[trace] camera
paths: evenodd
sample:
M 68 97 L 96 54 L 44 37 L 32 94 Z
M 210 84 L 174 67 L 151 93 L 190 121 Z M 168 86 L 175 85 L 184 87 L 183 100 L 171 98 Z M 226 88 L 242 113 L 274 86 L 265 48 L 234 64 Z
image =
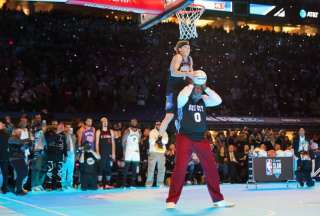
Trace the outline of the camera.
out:
M 164 145 L 162 143 L 162 138 L 163 137 L 159 136 L 155 143 L 156 143 L 157 147 L 161 149 L 165 148 L 164 147 Z

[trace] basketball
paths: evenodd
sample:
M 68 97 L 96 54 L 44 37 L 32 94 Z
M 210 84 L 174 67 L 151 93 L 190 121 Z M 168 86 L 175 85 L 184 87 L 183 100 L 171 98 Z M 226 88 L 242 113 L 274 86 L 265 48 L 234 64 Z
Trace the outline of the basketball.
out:
M 207 80 L 207 76 L 205 72 L 201 70 L 196 70 L 198 71 L 194 71 L 193 83 L 197 85 L 201 85 L 205 84 Z

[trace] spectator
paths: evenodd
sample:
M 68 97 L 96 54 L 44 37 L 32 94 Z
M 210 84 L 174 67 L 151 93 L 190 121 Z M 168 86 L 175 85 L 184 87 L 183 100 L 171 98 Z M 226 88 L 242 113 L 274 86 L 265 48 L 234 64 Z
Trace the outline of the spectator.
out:
M 166 165 L 165 163 L 166 168 L 166 172 L 165 179 L 166 185 L 168 185 L 169 186 L 171 182 L 171 175 L 173 171 L 175 162 L 175 153 L 176 149 L 175 148 L 175 144 L 170 144 L 168 148 L 168 149 L 165 154 L 166 160 Z
M 11 120 L 11 117 L 9 116 L 5 116 L 5 119 L 4 124 L 6 125 L 6 129 L 8 134 L 11 135 L 11 134 L 13 130 L 14 126 Z
M 140 182 L 144 185 L 146 184 L 148 167 L 148 163 L 149 145 L 149 140 L 150 130 L 149 128 L 145 128 L 143 131 L 143 132 L 140 144 L 140 171 L 139 175 L 140 179 Z
M 309 142 L 305 136 L 305 132 L 304 128 L 300 128 L 299 131 L 298 137 L 295 138 L 293 142 L 294 154 L 295 152 L 296 157 L 298 157 L 300 156 L 300 152 L 307 151 L 309 151 Z
M 225 181 L 228 180 L 228 163 L 227 151 L 224 145 L 220 145 L 220 147 L 218 149 L 216 158 L 217 158 L 218 165 L 218 169 L 221 181 Z
M 289 145 L 288 145 L 285 151 L 285 155 L 286 157 L 290 157 L 294 156 L 294 150 L 292 144 L 291 144 Z
M 240 182 L 243 183 L 247 181 L 248 175 L 248 161 L 250 148 L 249 145 L 245 144 L 243 147 L 243 149 L 239 155 L 239 172 Z
M 62 187 L 67 190 L 72 188 L 73 186 L 73 179 L 75 164 L 75 155 L 77 150 L 76 137 L 73 132 L 73 127 L 72 129 L 71 124 L 66 123 L 65 126 L 64 131 L 66 139 L 67 153 L 67 155 L 64 161 L 62 169 Z
M 46 138 L 45 140 L 46 125 L 41 123 L 41 121 L 37 121 L 39 122 L 34 123 L 34 137 L 33 154 L 33 158 L 31 166 L 32 174 L 31 182 L 32 190 L 33 191 L 42 191 L 44 190 L 42 185 L 44 184 L 45 176 L 45 167 L 47 163 L 46 158 L 45 150 L 47 147 Z
M 112 162 L 115 161 L 116 146 L 115 145 L 114 134 L 112 130 L 108 127 L 109 125 L 109 121 L 106 117 L 102 117 L 100 120 L 101 128 L 96 131 L 96 152 L 99 154 L 100 158 L 100 173 L 98 179 L 101 187 L 105 189 L 109 189 L 114 187 L 111 186 L 112 166 Z
M 92 150 L 92 146 L 89 142 L 85 141 L 83 144 L 83 149 L 80 158 L 80 172 L 81 190 L 95 190 L 97 189 L 98 179 L 99 168 L 98 161 L 100 157 L 96 152 Z
M 6 129 L 6 125 L 1 121 L 0 122 L 0 167 L 2 175 L 3 182 L 1 188 L 2 193 L 4 194 L 8 192 L 8 174 L 9 156 L 9 148 L 8 143 L 9 135 Z
M 147 177 L 146 184 L 147 187 L 151 187 L 153 185 L 155 173 L 154 174 L 155 168 L 157 165 L 156 185 L 160 187 L 164 186 L 165 168 L 165 158 L 166 146 L 169 140 L 168 135 L 165 131 L 160 135 L 160 130 L 161 122 L 157 121 L 155 124 L 155 128 L 150 131 L 149 140 L 149 146 L 148 167 L 148 173 Z
M 189 161 L 187 169 L 186 184 L 189 185 L 193 184 L 197 184 L 203 181 L 201 180 L 203 179 L 198 178 L 199 176 L 198 174 L 200 173 L 200 177 L 201 175 L 202 177 L 202 169 L 200 163 L 200 161 L 196 153 L 192 153 L 190 163 Z
M 63 162 L 66 158 L 67 154 L 67 146 L 66 137 L 64 133 L 64 123 L 60 122 L 57 127 L 53 126 L 47 130 L 45 136 L 47 144 L 47 172 L 46 189 L 50 191 L 51 190 L 62 190 L 61 179 L 62 175 L 61 177 L 62 172 Z
M 117 185 L 122 185 L 121 180 L 124 177 L 120 176 L 123 174 L 123 169 L 125 165 L 124 158 L 124 152 L 122 142 L 122 124 L 120 123 L 116 123 L 113 128 L 114 134 L 115 143 L 116 147 L 116 160 L 115 167 L 117 171 L 118 174 L 117 179 L 118 180 Z
M 139 128 L 138 127 L 138 122 L 135 118 L 130 121 L 130 125 L 128 129 L 127 128 L 123 135 L 122 141 L 124 148 L 124 158 L 125 164 L 123 176 L 123 182 L 124 186 L 136 186 L 137 174 L 137 169 L 140 162 L 140 158 L 139 145 L 141 138 L 141 132 Z M 131 167 L 131 182 L 127 185 L 127 180 L 128 172 Z
M 312 167 L 312 161 L 311 157 L 307 151 L 303 151 L 302 153 L 301 151 L 301 156 L 298 160 L 298 164 L 297 171 L 295 172 L 297 180 L 299 183 L 302 188 L 304 185 L 304 183 L 306 183 L 308 187 L 312 187 L 315 184 L 311 177 Z
M 228 170 L 228 175 L 231 183 L 235 183 L 239 182 L 239 155 L 237 151 L 236 150 L 235 146 L 231 144 L 231 145 L 228 146 L 227 158 Z
M 92 126 L 93 122 L 92 118 L 87 118 L 83 127 L 80 127 L 79 131 L 78 132 L 78 145 L 79 147 L 83 146 L 84 142 L 88 142 L 91 146 L 91 149 L 94 150 L 95 150 L 95 128 Z
M 8 141 L 9 145 L 9 160 L 11 165 L 16 173 L 15 186 L 15 190 L 16 195 L 26 195 L 27 191 L 23 189 L 23 183 L 26 178 L 28 174 L 28 169 L 25 156 L 25 149 L 29 148 L 30 143 L 25 140 L 21 139 L 21 135 L 22 133 L 21 129 L 14 129 L 11 136 Z
M 281 150 L 283 146 L 281 146 L 281 144 L 276 143 L 275 146 L 274 150 L 277 157 L 284 157 L 284 152 L 285 151 Z
M 285 150 L 288 144 L 288 138 L 285 133 L 286 133 L 285 130 L 280 130 L 279 133 L 279 135 L 276 140 L 276 143 L 280 145 L 281 149 L 281 150 Z

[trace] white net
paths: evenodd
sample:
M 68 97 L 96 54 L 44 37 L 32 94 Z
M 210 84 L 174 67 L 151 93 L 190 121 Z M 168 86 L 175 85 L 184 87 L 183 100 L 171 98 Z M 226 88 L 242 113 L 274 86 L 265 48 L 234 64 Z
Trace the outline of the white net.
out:
M 198 36 L 197 30 L 196 28 L 196 24 L 199 19 L 205 10 L 205 9 L 202 5 L 198 5 L 192 4 L 187 7 L 177 12 L 176 15 L 178 19 L 179 23 L 180 39 L 182 40 L 186 40 L 199 37 Z

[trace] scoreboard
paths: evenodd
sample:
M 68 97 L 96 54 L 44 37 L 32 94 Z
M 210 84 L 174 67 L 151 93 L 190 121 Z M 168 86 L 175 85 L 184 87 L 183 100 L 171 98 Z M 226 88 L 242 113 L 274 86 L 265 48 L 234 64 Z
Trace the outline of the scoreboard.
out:
M 206 11 L 202 18 L 218 16 L 239 17 L 258 20 L 261 19 L 273 22 L 283 22 L 295 24 L 320 24 L 320 0 L 194 0 L 195 4 L 205 5 Z M 136 13 L 145 14 L 151 14 L 155 15 L 163 12 L 169 4 L 178 2 L 183 0 L 20 0 L 23 1 L 32 1 L 64 3 L 68 4 L 99 8 L 104 9 L 116 10 Z

